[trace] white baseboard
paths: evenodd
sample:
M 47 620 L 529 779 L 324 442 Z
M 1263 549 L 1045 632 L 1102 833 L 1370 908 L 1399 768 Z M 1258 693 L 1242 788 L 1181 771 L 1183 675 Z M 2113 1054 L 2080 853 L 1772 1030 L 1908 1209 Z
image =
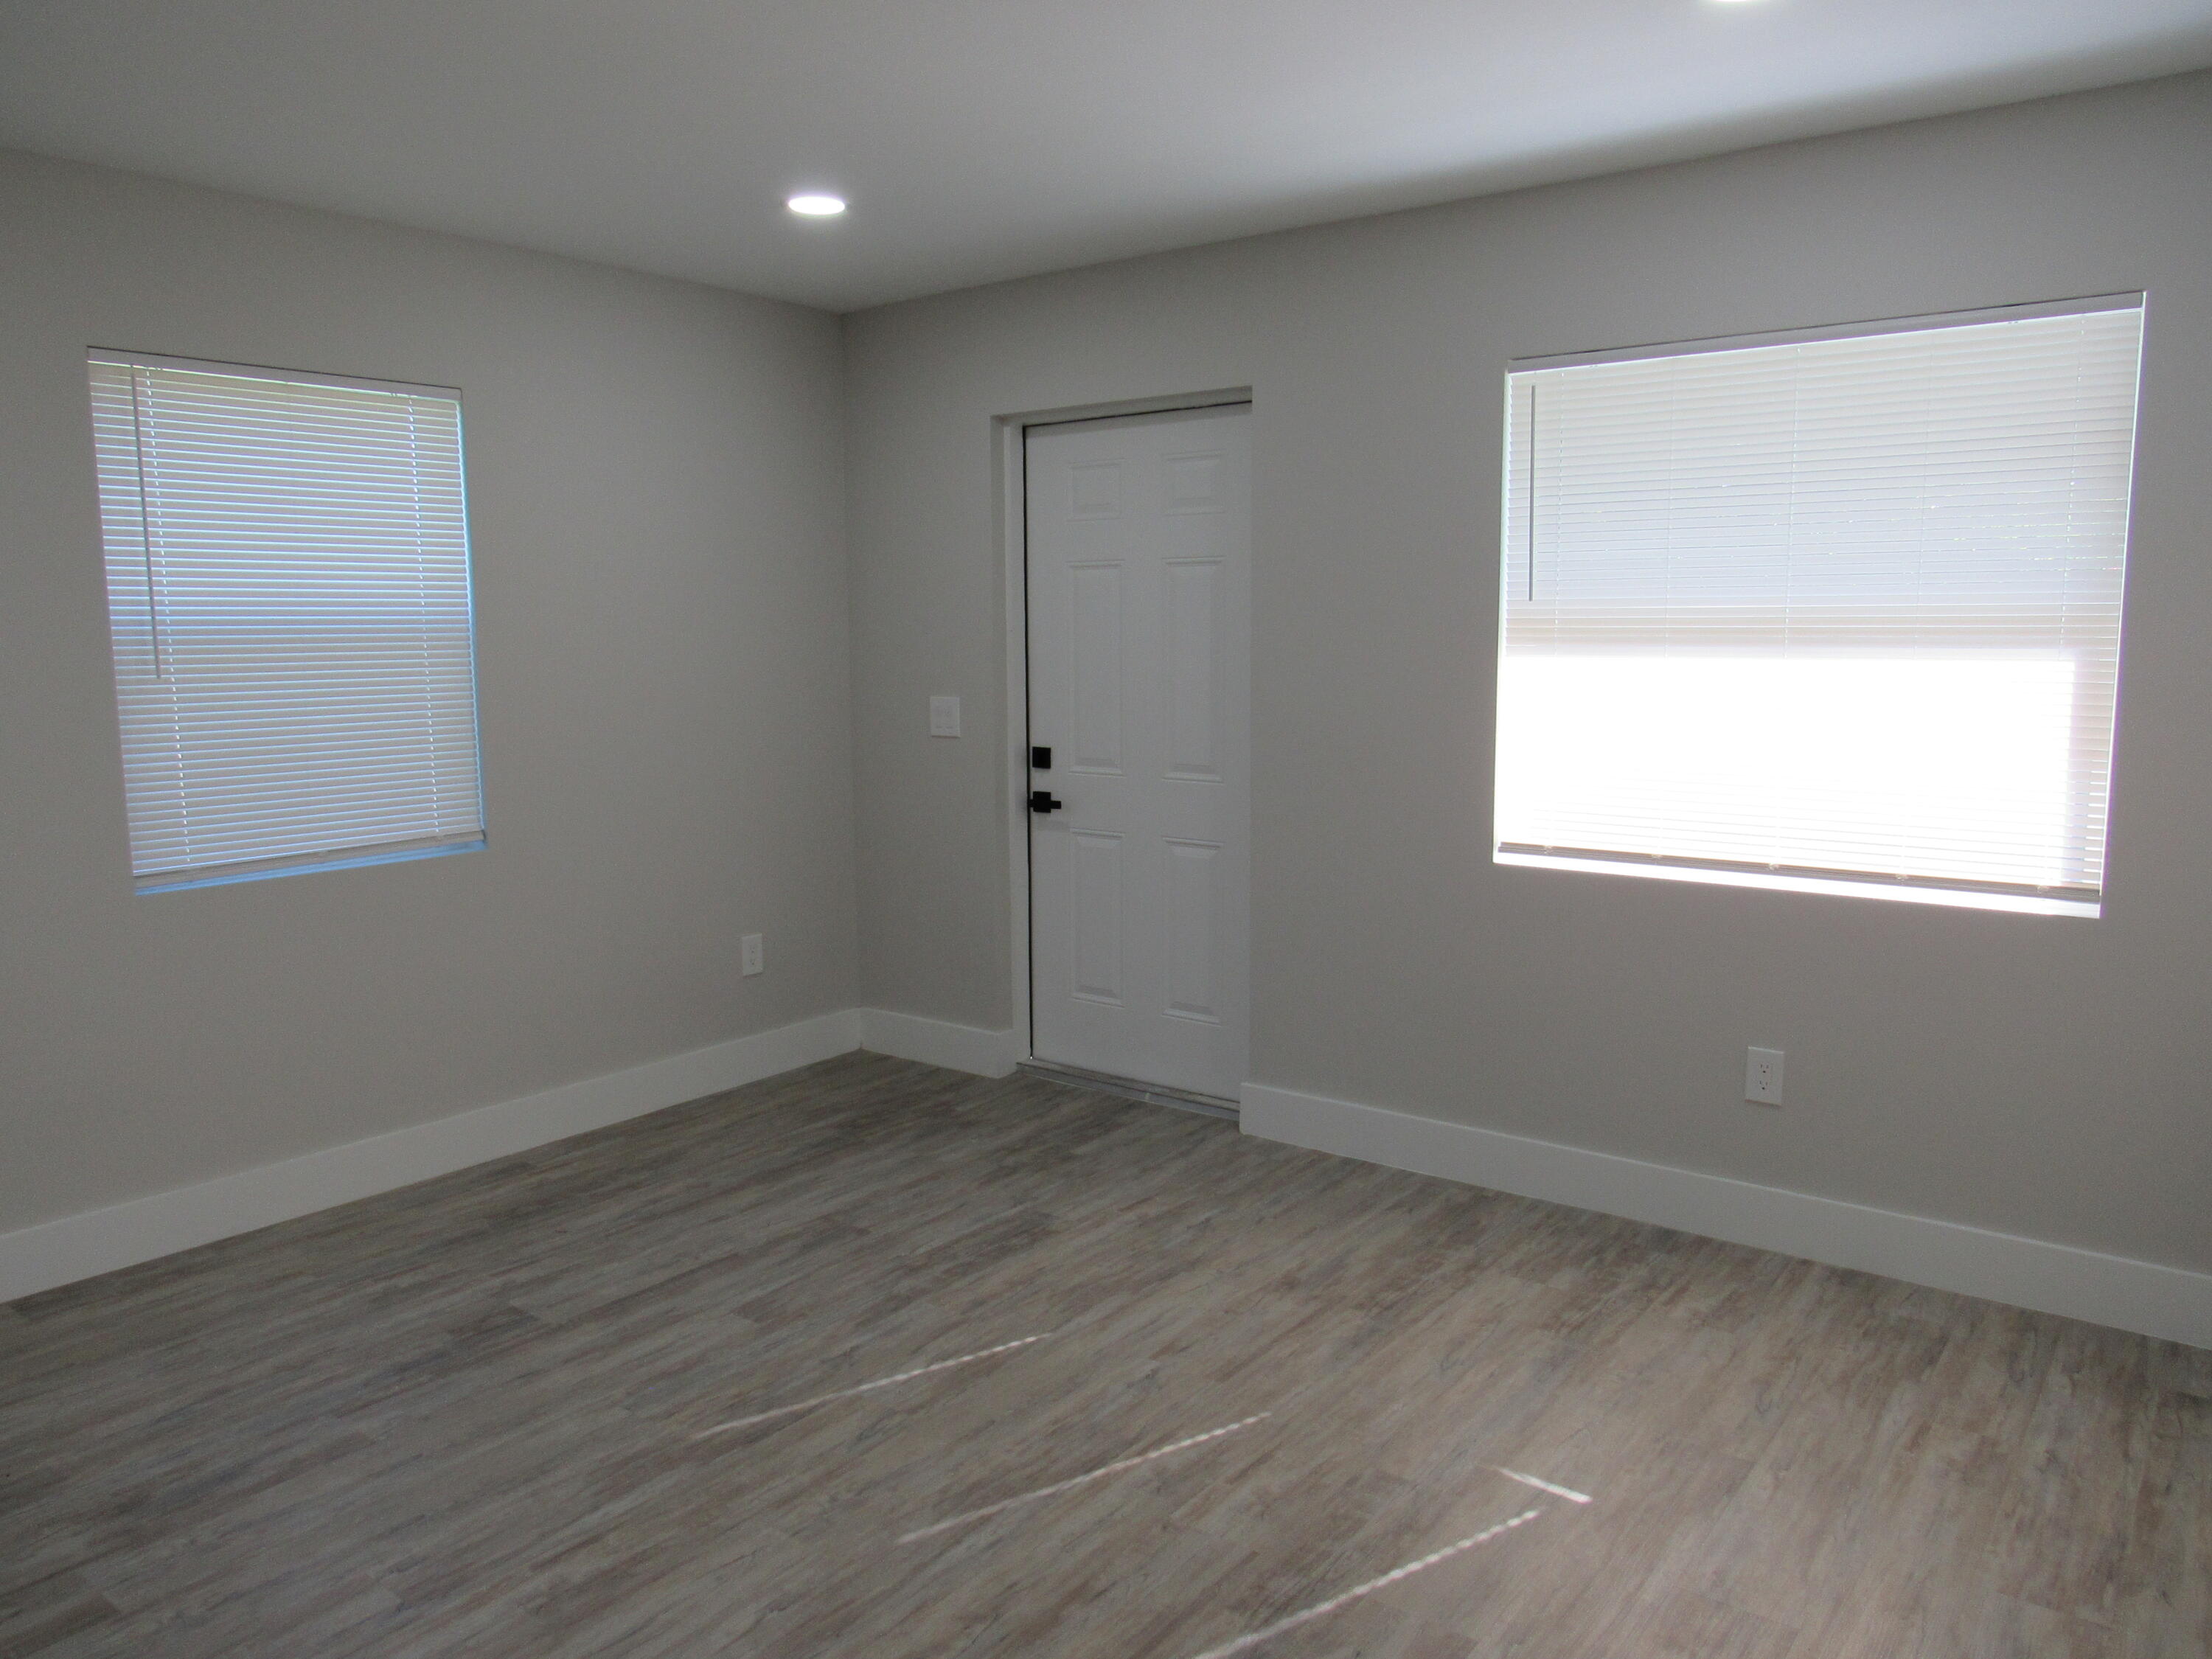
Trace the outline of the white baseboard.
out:
M 0 1235 L 0 1303 L 392 1189 L 794 1069 L 858 1048 L 861 1017 L 844 1010 L 428 1122 Z
M 1248 1133 L 2116 1327 L 2212 1348 L 2212 1276 L 1260 1085 L 1245 1085 L 1242 1123 Z M 877 1009 L 840 1012 L 216 1179 L 0 1235 L 0 1303 L 409 1184 L 735 1087 L 860 1048 L 988 1077 L 1006 1076 L 1019 1059 L 1012 1031 L 992 1031 Z
M 869 1008 L 859 1010 L 859 1046 L 868 1050 L 989 1078 L 1004 1077 L 1012 1072 L 1019 1058 L 1013 1030 L 991 1030 L 884 1010 Z
M 1247 1084 L 1243 1091 L 1241 1123 L 1247 1134 L 1559 1203 L 2195 1346 L 2212 1348 L 2212 1275 L 1847 1202 L 1267 1085 Z

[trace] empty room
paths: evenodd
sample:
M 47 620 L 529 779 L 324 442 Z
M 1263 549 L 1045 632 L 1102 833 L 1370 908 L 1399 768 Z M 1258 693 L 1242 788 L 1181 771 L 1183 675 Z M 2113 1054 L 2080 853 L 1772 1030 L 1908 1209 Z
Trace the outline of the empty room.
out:
M 2212 0 L 0 0 L 0 1659 L 2203 1659 L 2212 1651 Z

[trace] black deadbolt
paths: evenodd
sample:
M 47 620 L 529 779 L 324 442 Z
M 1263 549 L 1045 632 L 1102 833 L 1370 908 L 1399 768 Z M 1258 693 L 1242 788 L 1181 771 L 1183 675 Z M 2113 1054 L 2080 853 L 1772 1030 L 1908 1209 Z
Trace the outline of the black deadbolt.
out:
M 1034 746 L 1031 750 L 1030 768 L 1034 770 L 1051 769 L 1052 765 L 1052 750 L 1048 746 Z

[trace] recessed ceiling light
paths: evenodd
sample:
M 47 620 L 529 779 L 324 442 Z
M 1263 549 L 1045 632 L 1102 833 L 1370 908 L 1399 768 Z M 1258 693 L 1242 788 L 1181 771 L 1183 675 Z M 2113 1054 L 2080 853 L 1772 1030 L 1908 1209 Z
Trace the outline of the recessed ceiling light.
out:
M 805 216 L 826 217 L 842 214 L 848 207 L 845 200 L 836 196 L 823 194 L 804 193 L 792 196 L 787 199 L 787 205 L 791 211 Z

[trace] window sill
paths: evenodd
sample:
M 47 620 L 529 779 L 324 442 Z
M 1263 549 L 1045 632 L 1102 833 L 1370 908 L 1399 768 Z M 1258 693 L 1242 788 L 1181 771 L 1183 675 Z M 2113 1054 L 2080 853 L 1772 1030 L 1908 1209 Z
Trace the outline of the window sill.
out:
M 221 866 L 198 872 L 158 872 L 137 878 L 137 891 L 141 896 L 188 889 L 255 881 L 314 872 L 345 869 L 431 858 L 483 849 L 488 843 L 480 836 L 464 842 L 336 852 L 291 861 L 243 866 Z
M 1504 850 L 1493 850 L 1497 865 L 1631 877 L 2042 915 L 2097 918 L 2101 915 L 2101 901 L 2051 894 L 1981 890 L 1874 878 L 1856 878 L 1662 864 L 1632 859 L 1613 859 Z

